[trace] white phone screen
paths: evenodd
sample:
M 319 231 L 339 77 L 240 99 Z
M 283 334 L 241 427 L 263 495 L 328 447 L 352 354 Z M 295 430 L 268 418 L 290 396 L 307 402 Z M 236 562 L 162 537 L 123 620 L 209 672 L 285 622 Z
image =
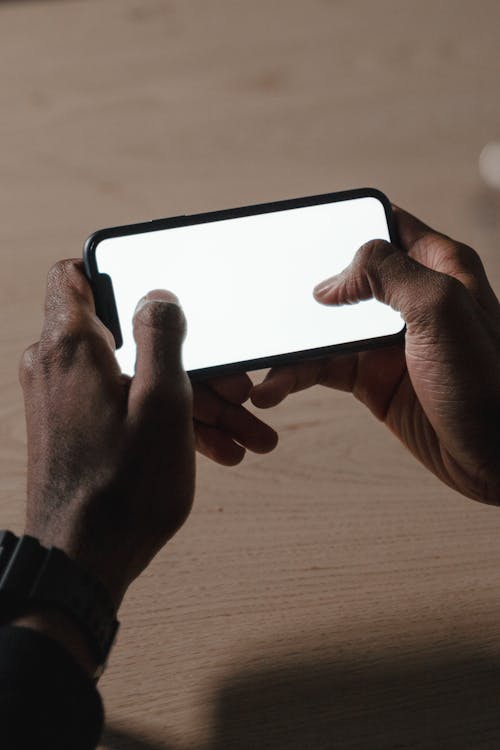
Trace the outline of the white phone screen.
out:
M 312 292 L 314 285 L 347 267 L 360 245 L 371 239 L 390 239 L 383 203 L 373 196 L 278 211 L 104 239 L 97 244 L 95 254 L 98 271 L 111 276 L 124 344 L 115 354 L 124 373 L 134 374 L 135 345 L 132 333 L 132 316 L 138 300 L 152 289 L 166 288 L 178 296 L 187 320 L 187 334 L 183 349 L 183 365 L 188 371 L 395 334 L 404 327 L 401 315 L 376 300 L 338 307 L 324 306 L 315 301 Z

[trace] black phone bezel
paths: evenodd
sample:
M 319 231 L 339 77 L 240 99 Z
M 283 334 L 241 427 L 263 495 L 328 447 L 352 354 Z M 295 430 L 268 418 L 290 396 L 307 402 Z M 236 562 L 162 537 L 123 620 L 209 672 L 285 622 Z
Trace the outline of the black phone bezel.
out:
M 121 333 L 113 295 L 112 284 L 106 274 L 99 274 L 95 254 L 97 246 L 104 239 L 186 226 L 323 204 L 368 197 L 372 197 L 382 202 L 387 220 L 391 241 L 398 242 L 397 234 L 390 201 L 384 193 L 374 188 L 355 189 L 298 198 L 189 215 L 185 215 L 102 229 L 91 234 L 86 241 L 83 253 L 85 270 L 93 291 L 98 316 L 114 335 L 117 348 L 121 346 Z M 247 360 L 188 371 L 191 380 L 199 380 L 244 371 L 248 371 L 295 363 L 309 359 L 318 359 L 335 354 L 341 354 L 391 346 L 402 343 L 406 328 L 405 324 L 401 330 L 395 334 L 317 348 Z

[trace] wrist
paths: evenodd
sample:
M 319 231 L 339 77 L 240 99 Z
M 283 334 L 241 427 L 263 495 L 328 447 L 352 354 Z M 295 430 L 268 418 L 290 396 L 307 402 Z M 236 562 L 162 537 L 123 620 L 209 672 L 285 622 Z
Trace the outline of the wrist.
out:
M 94 554 L 89 554 L 87 544 L 83 550 L 81 545 L 73 543 L 64 533 L 55 534 L 45 531 L 39 530 L 34 526 L 27 523 L 24 530 L 24 534 L 34 537 L 46 548 L 54 547 L 60 550 L 81 569 L 93 577 L 102 587 L 112 602 L 116 612 L 118 612 L 129 585 L 124 579 L 122 567 L 118 564 L 114 566 Z
M 113 605 L 116 614 L 119 610 L 128 587 L 121 579 L 120 570 L 112 571 L 102 565 L 94 564 L 85 557 L 75 553 L 70 549 L 66 550 L 64 546 L 60 547 L 55 545 L 64 552 L 69 559 L 83 571 L 90 575 L 99 585 L 108 596 Z
M 92 573 L 70 558 L 63 550 L 53 547 L 46 548 L 35 537 L 26 535 L 19 539 L 12 532 L 2 531 L 0 535 L 0 611 L 3 610 L 3 619 L 18 625 L 31 626 L 54 637 L 68 647 L 85 669 L 95 675 L 102 673 L 119 626 L 116 616 L 115 604 L 102 584 Z

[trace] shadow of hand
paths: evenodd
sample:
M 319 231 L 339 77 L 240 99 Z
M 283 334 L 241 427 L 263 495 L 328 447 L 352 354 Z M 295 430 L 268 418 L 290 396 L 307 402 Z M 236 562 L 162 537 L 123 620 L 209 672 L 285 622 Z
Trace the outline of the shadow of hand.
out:
M 346 647 L 325 644 L 321 647 L 325 655 L 321 661 L 314 657 L 289 660 L 279 659 L 270 650 L 266 667 L 249 670 L 244 666 L 227 676 L 217 693 L 211 742 L 198 750 L 318 750 L 335 748 L 365 750 L 406 747 L 463 750 L 500 747 L 500 661 L 485 650 L 473 645 L 457 654 L 457 648 L 429 643 L 414 643 L 399 655 L 393 643 L 391 652 L 349 653 Z M 182 750 L 167 742 L 147 739 L 147 735 L 132 734 L 110 726 L 103 736 L 103 747 L 107 750 Z M 310 653 L 311 643 L 295 649 L 294 653 Z

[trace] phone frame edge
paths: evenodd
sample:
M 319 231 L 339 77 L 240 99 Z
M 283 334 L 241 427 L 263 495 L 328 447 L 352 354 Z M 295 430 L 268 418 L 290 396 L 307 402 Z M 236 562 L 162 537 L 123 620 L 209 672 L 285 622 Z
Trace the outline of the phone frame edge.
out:
M 391 240 L 397 242 L 397 233 L 390 201 L 384 193 L 374 187 L 361 188 L 277 201 L 195 214 L 170 217 L 149 221 L 100 229 L 92 233 L 86 240 L 83 250 L 83 256 L 85 271 L 97 303 L 99 302 L 97 288 L 95 281 L 98 271 L 95 253 L 98 244 L 106 239 L 210 222 L 293 209 L 367 197 L 373 197 L 380 201 L 384 208 Z M 364 351 L 398 345 L 404 341 L 406 324 L 395 334 L 296 352 L 265 357 L 188 371 L 189 377 L 193 380 L 201 380 L 244 371 L 251 371 L 313 359 L 321 359 L 329 356 Z

